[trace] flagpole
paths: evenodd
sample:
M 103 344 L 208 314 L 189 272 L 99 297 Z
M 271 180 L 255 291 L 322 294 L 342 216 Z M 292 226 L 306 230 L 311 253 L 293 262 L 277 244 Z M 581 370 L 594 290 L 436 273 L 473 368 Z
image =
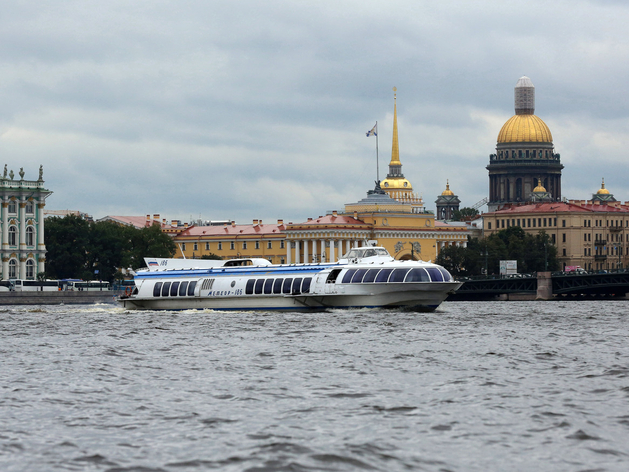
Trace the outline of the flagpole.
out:
M 380 182 L 379 175 L 379 166 L 378 147 L 378 137 L 377 120 L 376 122 L 376 148 L 377 166 L 377 181 Z

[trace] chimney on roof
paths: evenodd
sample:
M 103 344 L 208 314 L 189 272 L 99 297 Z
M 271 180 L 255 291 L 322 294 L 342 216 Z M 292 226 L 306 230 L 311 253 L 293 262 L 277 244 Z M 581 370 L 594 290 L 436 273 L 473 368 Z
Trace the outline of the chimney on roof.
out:
M 253 219 L 253 223 L 254 227 L 256 225 L 258 225 L 258 219 Z
M 332 213 L 333 217 L 337 217 L 338 215 L 337 211 L 335 209 Z
M 235 227 L 235 221 L 231 221 L 231 226 L 234 227 Z
M 151 225 L 151 216 L 149 213 L 147 216 L 146 214 L 146 219 L 145 226 L 148 227 Z
M 358 218 L 357 211 L 354 211 L 354 219 L 357 219 Z
M 176 220 L 172 220 L 171 222 L 171 226 L 176 227 L 178 227 L 178 220 L 174 219 Z
M 188 228 L 188 223 L 184 223 L 184 228 Z
M 160 215 L 158 214 L 153 214 L 153 219 L 159 221 L 160 217 Z
M 283 219 L 278 219 L 277 221 L 277 225 L 279 226 L 283 225 Z
M 165 228 L 166 224 L 166 219 L 162 219 L 162 226 L 164 226 Z
M 312 221 L 313 218 L 309 217 L 308 217 L 307 221 Z

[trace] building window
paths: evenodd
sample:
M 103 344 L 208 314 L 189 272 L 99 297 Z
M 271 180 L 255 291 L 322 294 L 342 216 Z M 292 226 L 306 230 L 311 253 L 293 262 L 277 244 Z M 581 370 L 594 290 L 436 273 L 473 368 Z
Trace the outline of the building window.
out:
M 517 226 L 521 226 L 521 224 L 519 223 L 521 223 L 520 219 L 517 219 Z
M 566 234 L 564 233 L 562 233 L 562 242 L 564 242 L 565 244 L 566 240 Z
M 285 247 L 285 241 L 283 240 L 281 241 L 280 242 L 280 249 L 284 249 Z
M 255 244 L 255 249 L 260 249 L 260 245 L 259 241 L 256 241 Z
M 491 230 L 491 222 L 488 222 L 488 229 Z
M 566 227 L 566 220 L 562 220 L 562 227 Z
M 222 242 L 218 242 L 218 250 L 222 250 Z
M 584 256 L 587 256 L 587 248 L 584 248 Z
M 268 249 L 272 249 L 272 242 L 270 241 L 268 241 L 267 246 Z
M 34 205 L 32 201 L 28 201 L 26 204 L 25 208 L 25 212 L 28 214 L 33 214 L 34 212 Z
M 551 236 L 552 243 L 555 244 L 556 242 L 556 236 L 557 235 L 553 234 Z
M 34 229 L 32 226 L 28 226 L 26 230 L 26 245 L 29 246 L 33 246 L 34 244 Z
M 181 248 L 182 252 L 185 252 L 186 250 L 186 243 L 182 243 Z
M 209 251 L 210 249 L 210 244 L 211 243 L 207 242 L 205 244 L 205 250 Z
M 14 247 L 17 243 L 17 229 L 14 225 L 9 228 L 9 245 Z
M 566 256 L 566 250 L 567 249 L 563 248 L 563 256 Z
M 15 201 L 13 200 L 12 199 L 9 203 L 8 208 L 8 212 L 13 214 L 17 213 L 17 206 Z
M 235 249 L 235 244 L 232 240 L 232 242 L 230 242 L 230 249 L 233 250 Z
M 17 262 L 15 259 L 11 259 L 9 262 L 9 278 L 17 278 Z
M 587 234 L 584 234 L 584 241 L 587 241 Z M 565 233 L 564 235 L 564 243 L 565 241 Z
M 242 244 L 242 248 L 243 250 L 247 249 L 247 242 L 243 242 Z
M 194 243 L 193 244 L 193 251 L 198 251 L 198 243 L 196 242 Z
M 26 263 L 26 278 L 29 279 L 34 279 L 34 261 L 30 258 Z
M 280 259 L 280 264 L 285 264 L 285 259 L 283 258 Z
M 530 229 L 531 225 L 531 220 L 529 217 L 527 220 L 527 225 Z

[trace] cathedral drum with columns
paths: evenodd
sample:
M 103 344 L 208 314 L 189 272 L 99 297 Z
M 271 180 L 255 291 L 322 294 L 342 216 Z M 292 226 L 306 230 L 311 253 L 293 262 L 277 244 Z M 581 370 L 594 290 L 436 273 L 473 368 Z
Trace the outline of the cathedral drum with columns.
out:
M 549 193 L 553 201 L 561 201 L 561 172 L 563 168 L 559 154 L 554 153 L 553 140 L 550 130 L 543 120 L 535 115 L 535 88 L 529 78 L 525 76 L 519 79 L 515 87 L 515 115 L 504 124 L 498 135 L 496 153 L 490 155 L 490 162 L 487 168 L 489 172 L 489 211 L 495 211 L 507 204 L 527 202 L 533 199 L 533 191 L 539 182 Z
M 44 241 L 44 214 L 45 200 L 52 192 L 44 188 L 43 173 L 43 167 L 40 166 L 38 180 L 25 180 L 23 167 L 19 172 L 19 181 L 12 170 L 8 174 L 6 164 L 3 175 L 0 179 L 0 197 L 1 201 L 0 228 L 2 243 L 2 279 L 35 279 L 37 274 L 45 271 L 45 259 L 46 249 Z

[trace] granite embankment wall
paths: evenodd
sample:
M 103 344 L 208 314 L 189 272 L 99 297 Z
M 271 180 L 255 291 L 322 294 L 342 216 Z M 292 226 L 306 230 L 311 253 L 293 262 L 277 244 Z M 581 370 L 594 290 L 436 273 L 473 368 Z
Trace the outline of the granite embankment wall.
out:
M 26 292 L 0 292 L 0 305 L 45 305 L 78 304 L 115 303 L 115 297 L 121 293 L 117 291 L 84 291 L 50 292 L 24 291 Z

